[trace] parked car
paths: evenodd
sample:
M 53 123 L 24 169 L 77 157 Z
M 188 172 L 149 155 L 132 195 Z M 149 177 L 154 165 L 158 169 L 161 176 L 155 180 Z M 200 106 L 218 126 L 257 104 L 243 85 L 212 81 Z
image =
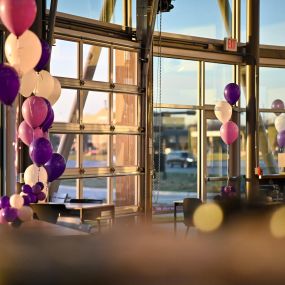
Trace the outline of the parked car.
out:
M 183 168 L 194 166 L 196 165 L 196 162 L 194 157 L 189 152 L 185 151 L 171 151 L 167 156 L 166 160 L 166 164 L 171 167 L 177 165 Z

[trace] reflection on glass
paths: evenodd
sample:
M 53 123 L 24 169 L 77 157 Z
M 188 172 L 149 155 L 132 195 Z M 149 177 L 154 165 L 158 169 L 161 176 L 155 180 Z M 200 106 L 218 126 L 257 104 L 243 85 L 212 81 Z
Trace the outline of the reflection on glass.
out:
M 138 137 L 134 135 L 114 135 L 113 138 L 113 164 L 117 166 L 136 166 L 138 162 L 137 155 L 137 145 Z
M 122 0 L 115 0 L 117 1 L 111 0 L 106 1 L 104 0 L 92 0 L 70 1 L 66 1 L 60 0 L 58 3 L 57 11 L 73 15 L 102 21 L 117 24 L 122 25 L 123 21 L 123 17 Z M 50 0 L 47 0 L 47 9 L 50 9 Z M 134 13 L 132 18 L 135 18 L 136 13 Z
M 76 166 L 77 152 L 77 135 L 71 134 L 57 134 L 51 133 L 49 134 L 53 149 L 54 152 L 58 152 L 64 156 L 67 152 L 68 156 L 66 164 L 66 168 L 75 168 Z M 64 140 L 66 143 L 66 149 L 62 150 L 60 147 Z
M 161 58 L 161 66 L 162 70 L 160 75 L 160 69 L 159 58 L 154 58 L 153 73 L 153 81 L 154 103 L 160 103 L 160 84 L 159 80 L 161 75 L 161 103 L 168 104 L 195 105 L 197 105 L 198 83 L 197 77 L 198 75 L 198 63 L 194 61 L 177 59 L 165 58 Z
M 107 155 L 108 151 L 108 135 L 98 135 L 84 134 L 83 137 L 83 166 L 86 167 L 104 167 L 108 165 L 108 159 Z
M 241 93 L 240 98 L 239 102 L 240 100 L 240 106 L 241 108 L 245 108 L 246 106 L 246 68 L 245 66 L 241 66 L 241 76 L 240 87 Z
M 231 65 L 214 63 L 210 63 L 206 62 L 205 65 L 205 104 L 211 104 L 215 105 L 217 101 L 224 100 L 224 89 L 227 84 L 233 82 L 233 66 Z
M 83 47 L 83 78 L 89 80 L 91 80 L 107 82 L 109 81 L 109 48 L 84 44 Z
M 285 29 L 285 23 L 284 14 L 285 2 L 281 0 L 273 0 L 269 1 L 265 0 L 260 0 L 260 44 L 279 45 L 285 45 L 285 40 L 282 36 L 281 38 L 279 32 Z
M 60 183 L 58 190 L 58 194 L 67 194 L 67 201 L 71 199 L 72 198 L 76 198 L 76 179 L 68 179 L 64 180 L 60 180 L 59 179 Z
M 117 206 L 126 206 L 135 205 L 135 194 L 137 190 L 137 188 L 138 182 L 137 184 L 138 177 L 134 176 L 126 176 L 122 177 L 117 177 L 113 179 L 113 203 Z
M 280 99 L 284 101 L 285 88 L 285 84 L 284 80 L 285 76 L 285 69 L 281 68 L 275 68 L 261 67 L 259 77 L 260 75 L 259 100 L 259 107 L 262 108 L 266 108 L 270 109 L 271 107 L 272 102 L 277 99 Z
M 114 58 L 114 68 L 113 73 L 114 81 L 115 83 L 124 84 L 136 85 L 137 83 L 137 53 L 135 52 L 121 50 L 115 49 L 113 54 Z
M 55 46 L 53 46 L 51 55 L 50 66 L 50 73 L 54 76 L 66 77 L 71 78 L 78 78 L 78 44 L 75 42 L 68 41 L 62 40 L 57 39 L 56 42 Z
M 156 174 L 156 178 L 154 181 L 153 204 L 169 204 L 173 205 L 173 201 L 182 199 L 185 197 L 197 197 L 197 145 L 198 141 L 197 122 L 197 116 L 196 111 L 191 110 L 171 109 L 164 109 L 161 117 L 158 110 L 154 109 L 154 165 Z M 155 206 L 155 211 L 159 211 Z
M 81 198 L 90 199 L 99 199 L 106 203 L 107 199 L 108 189 L 107 179 L 106 177 L 103 177 L 99 178 L 93 178 L 83 179 L 83 197 Z
M 241 10 L 241 42 L 246 43 L 246 0 L 240 0 Z
M 122 94 L 120 94 L 116 93 L 118 94 L 114 94 L 113 101 L 113 124 L 116 125 L 120 125 L 133 126 L 138 125 L 137 121 L 138 113 L 138 96 L 134 95 Z
M 108 124 L 109 122 L 109 93 L 101 92 L 89 91 L 87 97 L 83 110 L 83 123 L 94 124 Z
M 73 122 L 75 123 L 78 122 L 78 118 L 77 97 L 77 92 L 76 90 L 68 89 L 61 89 L 61 94 L 58 100 L 52 107 L 54 111 L 54 118 L 55 116 L 54 122 L 68 123 Z
M 210 38 L 223 39 L 231 36 L 232 8 L 231 3 L 233 1 L 221 1 L 205 0 L 201 1 L 193 0 L 180 0 L 178 1 L 173 1 L 174 9 L 167 13 L 162 13 L 162 31 L 187 35 Z M 159 25 L 160 17 L 158 14 L 157 19 L 156 30 L 159 30 Z
M 277 132 L 274 123 L 276 115 L 272 113 L 261 113 L 259 117 L 259 164 L 262 169 L 264 174 L 278 173 L 279 171 L 277 164 L 277 156 L 280 151 L 277 144 Z

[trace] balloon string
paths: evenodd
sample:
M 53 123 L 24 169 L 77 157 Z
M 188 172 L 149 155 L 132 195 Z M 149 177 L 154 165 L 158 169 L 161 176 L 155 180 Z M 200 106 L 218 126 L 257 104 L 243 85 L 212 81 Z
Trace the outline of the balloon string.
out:
M 230 175 L 229 174 L 229 158 L 230 160 L 229 153 L 229 145 L 227 145 L 227 186 L 229 186 Z
M 38 183 L 40 180 L 39 181 L 40 174 L 40 167 L 38 167 L 38 178 L 37 176 Z

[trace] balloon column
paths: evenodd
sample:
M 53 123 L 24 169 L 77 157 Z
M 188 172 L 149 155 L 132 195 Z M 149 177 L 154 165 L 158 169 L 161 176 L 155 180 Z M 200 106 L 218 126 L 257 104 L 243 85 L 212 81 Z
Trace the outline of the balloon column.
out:
M 7 29 L 11 32 L 5 43 L 5 54 L 9 64 L 0 64 L 0 102 L 11 107 L 18 93 L 27 98 L 22 105 L 22 113 L 24 120 L 20 124 L 18 130 L 18 136 L 25 145 L 29 146 L 29 153 L 33 163 L 25 170 L 24 178 L 25 183 L 20 194 L 15 194 L 10 197 L 4 196 L 0 198 L 0 223 L 4 223 L 13 222 L 17 219 L 25 221 L 32 219 L 32 209 L 27 205 L 45 200 L 47 193 L 47 184 L 61 176 L 65 169 L 65 160 L 59 153 L 53 153 L 52 145 L 49 140 L 48 131 L 52 125 L 54 118 L 54 112 L 52 107 L 60 97 L 61 91 L 61 87 L 60 82 L 44 69 L 50 59 L 51 51 L 50 47 L 47 42 L 38 38 L 32 31 L 28 30 L 32 25 L 37 13 L 36 0 L 23 0 L 19 1 L 1 0 L 0 18 Z
M 230 83 L 225 86 L 224 92 L 224 96 L 227 101 L 220 101 L 215 105 L 214 112 L 218 120 L 222 122 L 222 126 L 220 128 L 220 133 L 221 137 L 225 144 L 229 145 L 236 141 L 238 137 L 239 133 L 239 129 L 236 123 L 230 120 L 232 115 L 232 105 L 236 104 L 240 97 L 240 86 L 234 83 Z M 229 183 L 229 172 L 228 175 L 228 179 L 227 186 L 222 186 L 222 192 L 224 197 L 225 193 L 232 192 L 233 187 L 228 185 Z
M 278 133 L 277 136 L 277 142 L 280 149 L 283 149 L 285 146 L 285 114 L 282 113 L 281 116 L 279 113 L 275 113 L 276 117 L 277 116 L 275 120 L 275 127 Z M 284 111 L 284 103 L 282 100 L 278 99 L 273 101 L 271 107 L 273 110 L 277 110 Z

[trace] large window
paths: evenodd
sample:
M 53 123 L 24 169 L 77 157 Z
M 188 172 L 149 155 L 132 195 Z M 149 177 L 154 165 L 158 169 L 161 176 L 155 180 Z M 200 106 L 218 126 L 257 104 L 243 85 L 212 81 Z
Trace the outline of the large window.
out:
M 140 131 L 140 99 L 137 76 L 138 72 L 138 51 L 136 46 L 126 48 L 117 44 L 115 48 L 109 44 L 88 42 L 75 40 L 67 36 L 63 39 L 56 39 L 56 44 L 53 48 L 53 53 L 51 67 L 51 73 L 59 78 L 63 86 L 61 97 L 54 106 L 55 114 L 55 122 L 50 134 L 54 149 L 67 158 L 67 168 L 60 180 L 51 184 L 51 191 L 58 191 L 66 193 L 71 197 L 75 197 L 102 199 L 110 203 L 114 203 L 118 206 L 132 206 L 138 203 L 137 195 L 139 184 L 140 174 L 139 170 L 140 162 L 138 152 L 138 147 L 142 133 Z

